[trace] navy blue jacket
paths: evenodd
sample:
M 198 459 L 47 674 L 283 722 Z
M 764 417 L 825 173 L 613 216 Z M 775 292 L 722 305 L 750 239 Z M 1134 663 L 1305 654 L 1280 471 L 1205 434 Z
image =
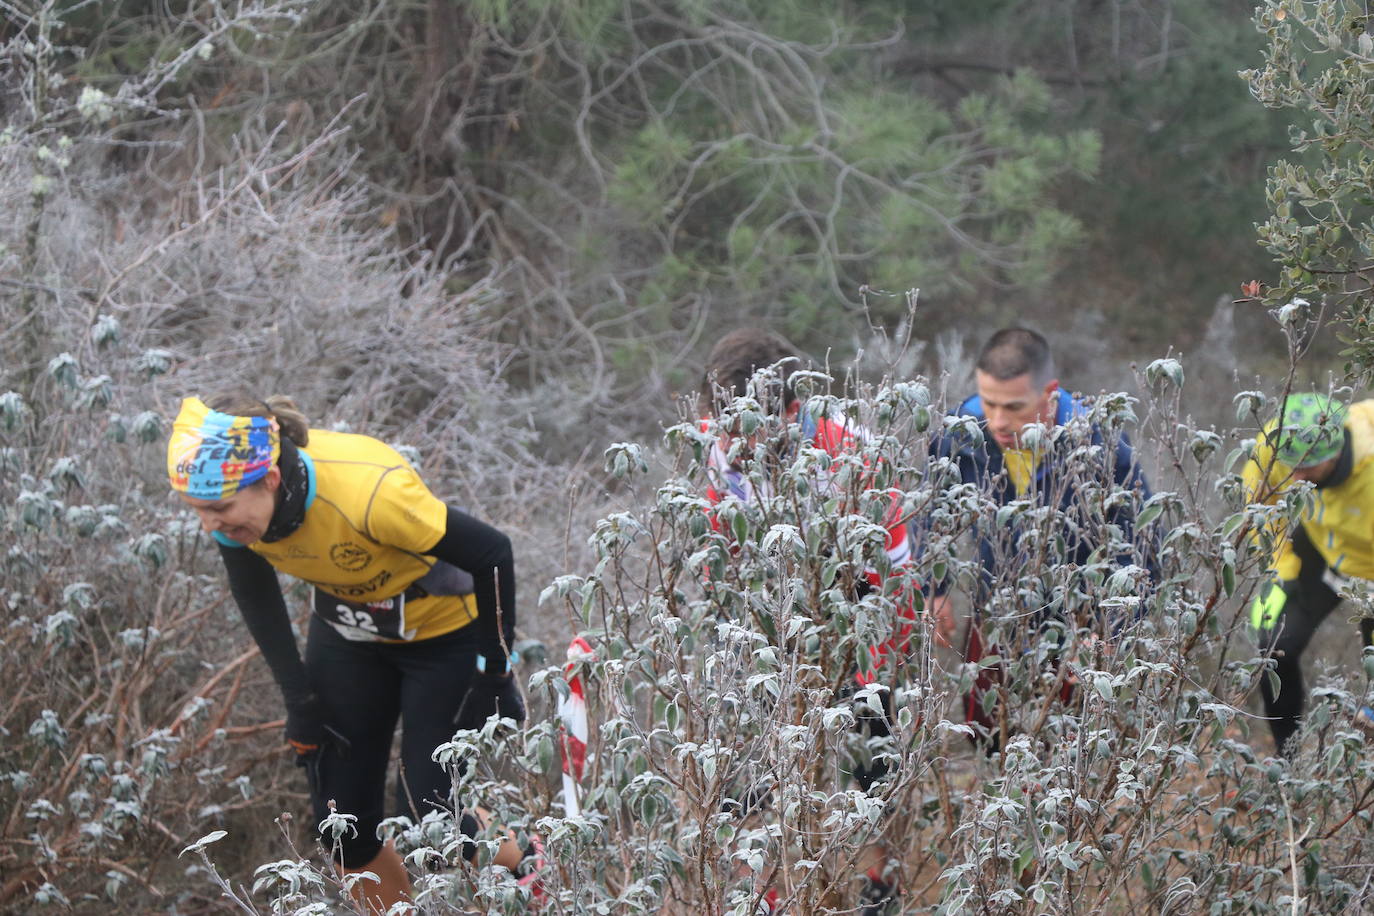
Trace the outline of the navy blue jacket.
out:
M 1064 523 L 1061 532 L 1063 554 L 1054 557 L 1052 562 L 1085 565 L 1099 545 L 1102 523 L 1119 526 L 1125 543 L 1133 547 L 1116 554 L 1116 566 L 1141 565 L 1157 578 L 1153 544 L 1136 544 L 1134 514 L 1151 493 L 1144 474 L 1136 462 L 1128 438 L 1122 433 L 1107 441 L 1099 424 L 1092 424 L 1089 437 L 1062 436 L 1047 445 L 1037 467 L 1029 496 L 1054 494 Z M 932 445 L 932 460 L 948 457 L 956 463 L 962 483 L 971 484 L 988 493 L 998 507 L 1008 505 L 1019 498 L 1005 467 L 1002 450 L 990 435 L 980 400 L 975 394 L 950 413 L 975 419 L 982 433 L 981 442 L 967 430 L 953 427 Z M 1025 525 L 1015 516 L 1004 523 L 1011 528 L 1010 537 L 1000 537 L 1000 548 L 985 525 L 976 532 L 986 585 L 1001 577 L 1013 577 L 1024 567 L 1033 574 L 1034 552 L 1024 546 Z M 1085 476 L 1081 461 L 1076 478 L 1063 473 L 1067 451 L 1088 445 L 1094 448 L 1086 479 L 1099 481 L 1104 496 L 1109 490 L 1107 475 L 1113 486 L 1133 491 L 1134 497 L 1105 510 L 1097 503 L 1097 486 L 1089 493 L 1081 492 Z M 1087 413 L 1085 406 L 1061 389 L 1056 412 L 1056 426 Z M 936 593 L 945 591 L 945 583 L 936 586 Z

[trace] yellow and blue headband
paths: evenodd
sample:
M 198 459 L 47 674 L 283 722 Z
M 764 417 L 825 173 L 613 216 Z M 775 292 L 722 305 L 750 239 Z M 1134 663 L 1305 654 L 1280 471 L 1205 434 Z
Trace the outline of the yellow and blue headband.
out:
M 172 488 L 197 499 L 217 500 L 228 497 L 265 476 L 280 456 L 280 437 L 278 423 L 270 417 L 237 416 L 212 410 L 198 398 L 186 398 L 182 402 L 168 445 L 167 466 Z

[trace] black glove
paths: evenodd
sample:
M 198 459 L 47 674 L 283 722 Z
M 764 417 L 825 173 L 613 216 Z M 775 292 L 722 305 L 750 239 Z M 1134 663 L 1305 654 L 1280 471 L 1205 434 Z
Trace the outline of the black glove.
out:
M 323 705 L 317 696 L 311 694 L 303 700 L 288 705 L 285 729 L 286 740 L 299 757 L 305 757 L 318 753 L 324 743 L 326 736 Z
M 341 756 L 346 756 L 351 744 L 343 735 L 326 723 L 324 706 L 316 695 L 311 694 L 303 700 L 288 706 L 285 730 L 287 742 L 296 753 L 298 765 L 304 765 L 307 759 L 316 756 L 325 745 L 333 745 Z
M 510 673 L 498 674 L 482 672 L 476 675 L 460 706 L 453 723 L 456 729 L 480 729 L 492 714 L 513 719 L 522 724 L 526 717 L 525 701 L 514 675 Z

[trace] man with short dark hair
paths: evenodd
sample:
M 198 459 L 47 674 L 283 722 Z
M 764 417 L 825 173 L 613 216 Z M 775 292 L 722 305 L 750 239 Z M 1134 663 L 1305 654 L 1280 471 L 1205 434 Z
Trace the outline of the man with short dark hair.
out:
M 1058 388 L 1054 361 L 1047 341 L 1037 332 L 1022 328 L 1006 328 L 995 333 L 985 344 L 980 354 L 976 369 L 977 373 L 1002 381 L 1012 380 L 1024 375 L 1029 376 L 1032 386 L 1044 386 L 1047 394 Z
M 1048 341 L 1033 330 L 1013 327 L 997 331 L 981 349 L 975 371 L 976 392 L 951 413 L 974 421 L 977 431 L 956 423 L 934 446 L 933 460 L 948 458 L 956 465 L 961 484 L 978 486 L 998 507 L 1020 502 L 1029 510 L 1048 508 L 1054 512 L 1060 554 L 1046 557 L 1042 538 L 1033 555 L 1021 543 L 1026 534 L 1018 518 L 1044 518 L 1035 512 L 1015 513 L 1002 524 L 984 525 L 976 532 L 983 575 L 973 590 L 973 613 L 966 641 L 965 658 L 975 662 L 988 653 L 1004 657 L 1013 647 L 998 647 L 995 653 L 983 648 L 982 607 L 998 585 L 1014 584 L 1022 576 L 1037 576 L 1045 565 L 1084 565 L 1104 545 L 1120 568 L 1137 567 L 1146 578 L 1151 577 L 1152 551 L 1134 546 L 1134 511 L 1151 493 L 1124 434 L 1108 435 L 1098 424 L 1090 424 L 1077 436 L 1058 435 L 1056 429 L 1087 413 L 1086 406 L 1060 387 Z M 998 677 L 998 668 L 985 670 L 966 700 L 966 717 L 991 732 L 994 723 L 984 696 Z M 937 583 L 926 605 L 939 633 L 952 640 L 955 623 L 946 583 Z M 1070 470 L 1063 453 L 1085 443 L 1101 449 L 1104 455 L 1087 478 L 1082 462 Z M 1101 492 L 1092 499 L 1084 498 L 1084 485 L 1128 490 L 1132 497 L 1104 511 Z M 1024 608 L 1026 632 L 1051 616 L 1037 608 Z M 1105 538 L 1118 536 L 1120 542 L 1103 544 Z

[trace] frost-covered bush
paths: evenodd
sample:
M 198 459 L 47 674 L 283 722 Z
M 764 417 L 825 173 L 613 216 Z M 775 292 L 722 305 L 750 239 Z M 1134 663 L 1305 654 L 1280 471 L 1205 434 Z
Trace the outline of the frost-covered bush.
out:
M 519 731 L 494 721 L 438 749 L 465 801 L 491 810 L 493 823 L 542 839 L 549 862 L 542 879 L 546 911 L 569 913 L 854 913 L 867 869 L 876 868 L 902 889 L 902 912 L 1227 912 L 1356 911 L 1371 904 L 1359 864 L 1367 861 L 1374 766 L 1351 711 L 1369 699 L 1367 680 L 1328 679 L 1316 692 L 1297 753 L 1287 762 L 1271 757 L 1267 729 L 1249 711 L 1266 663 L 1242 623 L 1272 543 L 1266 522 L 1296 515 L 1302 493 L 1273 507 L 1245 504 L 1238 476 L 1251 437 L 1273 402 L 1255 391 L 1238 394 L 1239 431 L 1196 430 L 1179 416 L 1185 367 L 1162 359 L 1142 373 L 1143 400 L 1109 393 L 1088 399 L 1088 417 L 1043 432 L 1047 447 L 1064 461 L 1086 503 L 1070 512 L 998 505 L 987 490 L 951 485 L 943 467 L 925 456 L 943 416 L 918 380 L 839 397 L 819 374 L 806 407 L 861 422 L 873 436 L 839 462 L 804 445 L 798 424 L 778 425 L 742 397 L 715 423 L 682 422 L 668 430 L 663 451 L 675 464 L 666 482 L 642 485 L 589 534 L 597 562 L 548 585 L 544 606 L 561 605 L 596 649 L 596 658 L 538 671 L 528 683 L 550 710 L 574 673 L 585 682 L 593 725 L 578 814 L 571 816 L 557 788 L 560 731 L 556 716 L 538 713 Z M 967 584 L 976 576 L 968 536 L 979 525 L 1004 541 L 1014 526 L 1043 552 L 1035 562 L 998 570 L 982 613 L 983 631 L 1005 648 L 996 708 L 1000 744 L 972 751 L 958 705 L 978 672 L 918 631 L 906 664 L 879 670 L 876 686 L 861 690 L 852 678 L 871 646 L 892 633 L 899 589 L 940 577 Z M 525 912 L 527 892 L 502 871 L 461 864 L 452 818 L 434 817 L 419 825 L 396 819 L 388 828 L 414 870 L 420 912 Z M 737 424 L 766 431 L 785 457 L 745 464 L 760 499 L 748 505 L 725 498 L 708 519 L 704 454 L 717 430 Z M 1150 500 L 1105 483 L 1089 423 L 1111 435 L 1129 429 L 1160 471 Z M 886 570 L 881 523 L 893 500 L 926 541 L 921 557 L 880 591 L 861 596 L 851 585 L 867 566 Z M 1106 546 L 1085 565 L 1065 563 L 1053 536 L 1074 526 L 1097 526 Z M 607 449 L 607 472 L 634 479 L 655 452 L 627 443 Z M 866 739 L 854 721 L 881 708 L 890 699 L 891 737 Z M 878 759 L 888 773 L 865 791 L 851 775 L 856 765 Z M 1107 510 L 1136 499 L 1136 528 L 1128 538 Z
M 296 6 L 280 2 L 175 20 L 166 48 L 116 94 L 81 85 L 78 49 L 59 44 L 63 12 L 56 3 L 6 12 L 0 141 L 0 200 L 11 217 L 0 229 L 0 659 L 0 911 L 19 912 L 48 905 L 144 912 L 201 905 L 217 896 L 181 848 L 213 828 L 234 828 L 216 852 L 252 861 L 279 852 L 275 815 L 295 809 L 304 783 L 282 754 L 277 697 L 226 593 L 214 550 L 165 485 L 164 444 L 179 397 L 240 385 L 262 394 L 290 393 L 320 426 L 342 421 L 417 450 L 436 492 L 497 520 L 522 544 L 533 540 L 526 487 L 569 489 L 570 472 L 531 457 L 526 428 L 504 411 L 512 402 L 497 377 L 503 351 L 489 342 L 497 277 L 457 287 L 418 252 L 399 247 L 344 170 L 351 152 L 336 124 L 304 137 L 287 135 L 261 115 L 242 123 L 233 154 L 187 155 L 218 144 L 203 120 L 176 118 L 159 109 L 159 93 L 200 66 L 235 56 L 223 35 L 270 37 Z M 552 572 L 533 561 L 522 570 L 534 582 Z M 286 837 L 309 834 L 312 825 L 289 825 Z

